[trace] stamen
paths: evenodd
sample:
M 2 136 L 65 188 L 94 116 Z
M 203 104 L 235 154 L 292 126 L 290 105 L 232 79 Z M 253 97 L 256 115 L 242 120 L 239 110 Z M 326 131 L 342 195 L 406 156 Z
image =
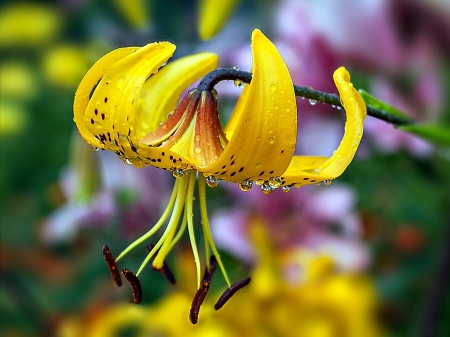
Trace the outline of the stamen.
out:
M 219 310 L 236 292 L 244 287 L 250 283 L 251 279 L 252 278 L 246 278 L 246 279 L 239 281 L 235 283 L 224 292 L 214 306 L 214 310 Z
M 212 255 L 209 260 L 209 262 L 205 269 L 204 275 L 202 281 L 202 282 L 206 281 L 211 282 L 213 276 L 217 265 L 217 261 L 214 255 Z
M 198 180 L 199 196 L 199 200 L 202 224 L 203 234 L 206 239 L 205 239 L 209 244 L 213 253 L 216 258 L 225 280 L 228 286 L 230 287 L 230 282 L 223 264 L 220 258 L 220 256 L 215 246 L 210 229 L 206 205 L 206 188 L 205 177 L 200 174 Z M 205 244 L 207 246 L 209 245 Z
M 177 195 L 178 187 L 180 183 L 180 179 L 176 179 L 173 190 L 167 206 L 163 214 L 156 224 L 145 234 L 136 240 L 132 243 L 117 257 L 116 262 L 122 258 L 134 248 L 148 239 L 160 229 L 166 220 L 173 208 Z
M 190 174 L 190 180 L 189 185 L 188 198 L 186 198 L 185 209 L 187 220 L 189 237 L 193 253 L 196 266 L 197 276 L 197 285 L 200 286 L 200 277 L 201 273 L 200 260 L 197 246 L 195 237 L 193 220 L 192 216 L 193 212 L 193 201 L 192 199 L 195 183 L 196 174 L 194 170 Z
M 201 305 L 203 302 L 206 296 L 210 286 L 210 281 L 206 280 L 203 280 L 200 287 L 195 294 L 191 305 L 190 313 L 189 318 L 192 324 L 196 324 L 198 322 L 198 318 Z
M 121 278 L 120 273 L 117 266 L 116 261 L 109 248 L 106 244 L 103 247 L 103 256 L 105 260 L 111 275 L 116 285 L 116 286 L 120 287 L 122 286 L 122 282 Z
M 122 273 L 127 280 L 130 284 L 132 289 L 132 294 L 134 302 L 135 303 L 140 303 L 142 298 L 142 288 L 141 283 L 138 277 L 129 270 L 127 269 L 122 269 Z
M 157 269 L 152 266 L 152 269 L 156 270 L 154 271 L 159 271 L 166 279 L 166 280 L 170 282 L 168 283 L 175 284 L 176 282 L 175 278 L 171 270 L 165 261 L 164 261 L 161 269 Z M 154 247 L 154 245 L 153 244 L 149 244 L 151 245 L 146 247 L 149 254 Z

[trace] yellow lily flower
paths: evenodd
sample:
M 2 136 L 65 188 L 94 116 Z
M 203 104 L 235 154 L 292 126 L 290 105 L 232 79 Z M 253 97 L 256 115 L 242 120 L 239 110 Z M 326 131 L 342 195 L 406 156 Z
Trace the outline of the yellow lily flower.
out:
M 222 28 L 232 13 L 239 2 L 239 0 L 224 0 L 220 1 L 210 0 L 199 0 L 199 17 L 198 26 L 199 34 L 201 39 L 206 40 L 211 38 L 215 36 Z
M 120 260 L 132 249 L 150 238 L 168 221 L 166 228 L 159 241 L 153 246 L 136 274 L 137 277 L 152 257 L 152 268 L 164 271 L 164 260 L 187 227 L 197 268 L 197 283 L 199 290 L 194 298 L 192 320 L 195 324 L 199 307 L 208 289 L 214 263 L 206 261 L 207 271 L 202 280 L 200 259 L 194 234 L 193 209 L 194 189 L 198 178 L 199 199 L 206 258 L 212 252 L 232 293 L 250 280 L 231 286 L 210 232 L 206 206 L 206 184 L 213 188 L 221 180 L 238 184 L 242 191 L 248 191 L 254 183 L 261 185 L 263 192 L 269 193 L 280 186 L 286 191 L 299 186 L 333 179 L 342 173 L 351 161 L 361 138 L 365 109 L 364 103 L 349 81 L 349 76 L 344 68 L 337 69 L 334 78 L 347 114 L 347 119 L 343 141 L 331 158 L 294 156 L 297 128 L 297 111 L 295 93 L 289 72 L 277 49 L 258 29 L 252 33 L 252 49 L 253 63 L 251 83 L 245 87 L 224 130 L 219 119 L 216 92 L 199 87 L 188 92 L 175 108 L 176 100 L 189 84 L 214 69 L 217 64 L 217 56 L 206 53 L 185 57 L 171 63 L 159 70 L 175 51 L 175 46 L 167 42 L 153 43 L 141 48 L 134 47 L 118 49 L 104 56 L 89 70 L 77 90 L 74 103 L 74 120 L 83 138 L 96 149 L 105 149 L 115 152 L 125 163 L 139 167 L 150 165 L 172 172 L 177 179 L 168 206 L 155 226 L 121 253 L 116 261 Z M 138 279 L 127 269 L 124 274 L 135 290 L 139 288 Z M 114 259 L 109 252 L 105 257 L 112 273 L 117 273 Z M 136 303 L 140 301 L 140 291 L 134 291 Z

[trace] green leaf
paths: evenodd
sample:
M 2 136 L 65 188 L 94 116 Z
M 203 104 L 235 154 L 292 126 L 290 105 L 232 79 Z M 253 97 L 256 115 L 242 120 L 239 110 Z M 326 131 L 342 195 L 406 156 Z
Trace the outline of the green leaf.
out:
M 374 109 L 375 108 L 379 110 L 382 110 L 392 115 L 402 118 L 406 119 L 411 120 L 411 118 L 396 108 L 376 98 L 360 88 L 359 92 L 362 97 L 367 105 L 371 105 Z
M 430 141 L 434 143 L 443 145 L 450 146 L 450 125 L 428 124 L 411 124 L 398 127 L 401 130 L 412 133 L 420 137 Z

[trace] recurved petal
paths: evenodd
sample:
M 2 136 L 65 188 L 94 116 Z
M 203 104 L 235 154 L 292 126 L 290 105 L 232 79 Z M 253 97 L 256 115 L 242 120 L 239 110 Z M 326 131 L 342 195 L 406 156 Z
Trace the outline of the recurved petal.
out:
M 169 63 L 158 72 L 158 76 L 151 76 L 145 83 L 140 94 L 139 103 L 137 107 L 136 121 L 136 136 L 138 139 L 142 138 L 150 132 L 156 129 L 160 123 L 166 121 L 169 113 L 175 109 L 180 96 L 190 84 L 204 76 L 209 72 L 215 69 L 218 63 L 218 55 L 211 53 L 201 53 L 193 55 L 186 56 Z
M 204 40 L 212 38 L 223 26 L 226 22 L 236 6 L 239 2 L 239 0 L 225 0 L 221 1 L 211 0 L 200 0 L 199 7 L 199 21 L 198 26 L 200 38 Z
M 297 129 L 297 111 L 295 95 L 292 80 L 288 70 L 282 58 L 273 44 L 258 29 L 252 33 L 253 77 L 251 82 L 244 90 L 238 101 L 230 119 L 230 126 L 224 129 L 229 142 L 216 162 L 201 171 L 216 176 L 221 179 L 233 182 L 240 182 L 248 179 L 255 180 L 265 180 L 275 176 L 280 176 L 284 173 L 290 162 L 295 148 Z
M 141 47 L 128 47 L 114 50 L 104 56 L 100 59 L 91 67 L 82 80 L 76 92 L 73 106 L 74 112 L 74 121 L 80 133 L 84 139 L 86 141 L 92 145 L 103 149 L 105 147 L 87 128 L 84 124 L 84 117 L 89 101 L 91 92 L 100 79 L 102 78 L 106 69 L 119 60 L 139 49 Z
M 334 73 L 333 78 L 340 95 L 341 102 L 346 112 L 346 118 L 344 136 L 338 148 L 331 157 L 312 157 L 294 156 L 288 168 L 282 177 L 283 185 L 294 185 L 298 187 L 302 185 L 335 179 L 343 173 L 352 160 L 359 145 L 363 132 L 363 125 L 366 114 L 366 107 L 364 102 L 358 92 L 350 81 L 350 75 L 344 67 L 340 67 Z
M 149 76 L 156 73 L 163 63 L 167 61 L 175 50 L 175 45 L 166 42 L 148 44 L 114 63 L 105 70 L 103 76 L 92 95 L 83 118 L 83 122 L 87 129 L 103 144 L 105 148 L 128 158 L 136 157 L 135 124 L 136 107 L 138 103 L 141 89 L 144 83 Z

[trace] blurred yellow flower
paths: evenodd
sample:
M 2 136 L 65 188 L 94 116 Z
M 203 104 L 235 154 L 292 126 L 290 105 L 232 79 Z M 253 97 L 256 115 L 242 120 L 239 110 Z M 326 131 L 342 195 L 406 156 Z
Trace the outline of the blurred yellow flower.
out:
M 138 29 L 146 26 L 149 22 L 149 2 L 145 0 L 113 0 L 114 3 L 120 12 L 129 24 L 133 27 Z
M 27 124 L 28 118 L 27 112 L 24 107 L 20 104 L 16 102 L 3 99 L 0 99 L 0 137 L 11 136 L 21 133 L 24 129 Z
M 89 51 L 85 48 L 79 46 L 66 44 L 68 45 L 63 45 L 57 46 L 45 52 L 42 62 L 42 70 L 44 75 L 48 80 L 52 84 L 70 87 L 76 87 L 79 83 L 88 69 L 90 64 Z
M 10 61 L 0 64 L 0 97 L 5 98 L 5 97 L 9 98 L 20 99 L 21 101 L 35 97 L 37 94 L 37 85 L 35 73 L 33 71 L 30 66 L 22 62 L 16 61 Z
M 240 0 L 199 0 L 198 11 L 198 27 L 199 35 L 201 39 L 205 40 L 209 39 L 213 37 L 220 31 L 227 21 L 233 12 L 235 8 L 238 4 Z
M 56 9 L 50 6 L 41 4 L 31 4 L 33 3 L 24 4 L 16 3 L 3 8 L 0 12 L 0 47 L 7 46 L 17 46 L 21 45 L 30 46 L 40 46 L 45 44 L 55 38 L 58 34 L 62 27 L 63 19 Z

